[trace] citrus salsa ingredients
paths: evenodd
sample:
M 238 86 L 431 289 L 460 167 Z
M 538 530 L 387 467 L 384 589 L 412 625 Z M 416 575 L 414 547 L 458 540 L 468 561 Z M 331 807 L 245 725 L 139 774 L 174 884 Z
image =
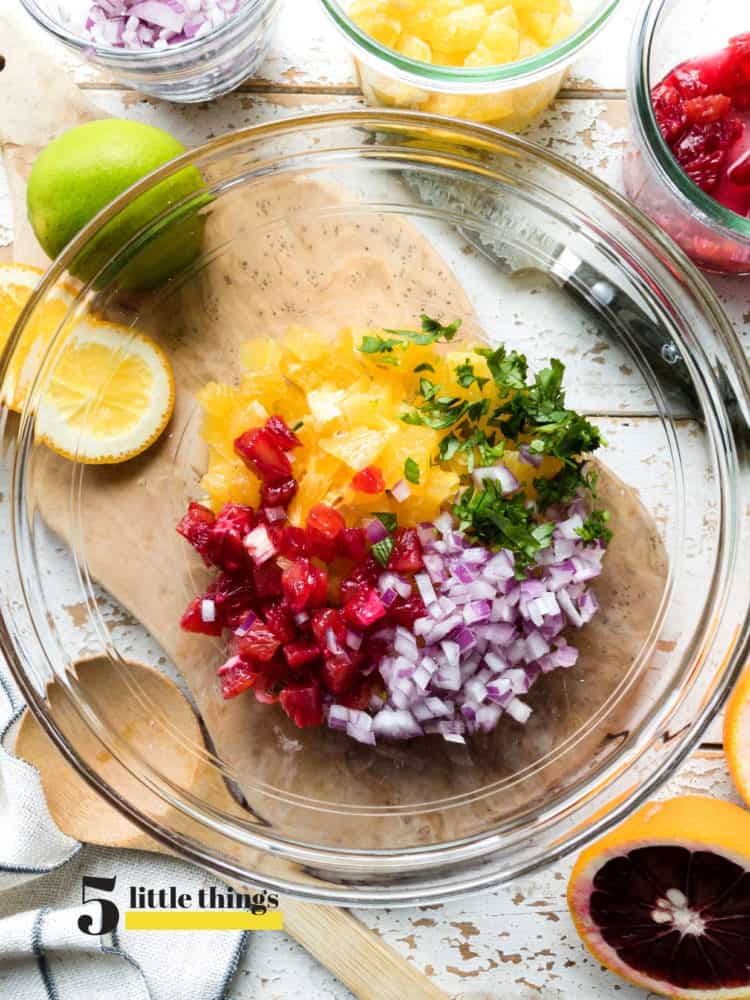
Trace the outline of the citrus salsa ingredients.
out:
M 184 146 L 162 129 L 129 120 L 104 119 L 73 127 L 51 142 L 36 158 L 28 181 L 27 204 L 29 219 L 40 245 L 50 258 L 55 258 L 96 214 L 148 173 L 186 151 Z M 69 267 L 72 274 L 84 281 L 94 280 L 99 273 L 139 230 L 187 197 L 203 190 L 203 180 L 197 169 L 188 166 L 137 198 L 92 239 Z M 192 262 L 200 252 L 204 225 L 200 215 L 187 213 L 174 221 L 163 221 L 161 231 L 128 262 L 116 279 L 121 288 L 155 288 Z
M 598 962 L 645 990 L 672 998 L 747 997 L 750 993 L 750 812 L 724 801 L 695 795 L 649 804 L 581 855 L 569 881 L 568 900 L 576 929 Z
M 609 537 L 608 513 L 592 506 L 596 482 L 582 457 L 602 443 L 597 427 L 564 405 L 563 366 L 555 360 L 529 383 L 526 358 L 503 348 L 452 349 L 461 323 L 443 324 L 423 315 L 420 329 L 343 331 L 329 352 L 323 340 L 307 330 L 291 329 L 282 343 L 247 344 L 242 357 L 247 370 L 237 391 L 214 383 L 201 392 L 211 464 L 203 481 L 215 509 L 192 502 L 177 529 L 219 575 L 206 592 L 193 599 L 180 622 L 185 630 L 219 637 L 229 630 L 229 658 L 219 670 L 224 698 L 253 688 L 259 701 L 277 701 L 298 726 L 327 724 L 364 743 L 438 733 L 450 741 L 494 729 L 503 713 L 524 724 L 532 711 L 520 698 L 543 672 L 575 666 L 578 651 L 562 635 L 567 626 L 583 627 L 599 608 L 587 584 L 598 576 Z
M 750 116 L 750 33 L 732 38 L 727 47 L 719 52 L 689 60 L 676 67 L 652 90 L 654 112 L 662 134 L 682 169 L 693 182 L 725 207 L 743 216 L 750 212 L 750 132 L 747 127 Z
M 569 0 L 509 0 L 505 4 L 492 0 L 364 0 L 354 0 L 349 9 L 350 17 L 369 34 L 383 44 L 410 58 L 435 65 L 481 67 L 503 64 L 526 58 L 562 40 L 572 32 L 574 24 Z
M 97 0 L 91 6 L 85 26 L 89 38 L 97 45 L 135 50 L 142 49 L 160 50 L 206 36 L 234 16 L 240 8 L 243 0 Z

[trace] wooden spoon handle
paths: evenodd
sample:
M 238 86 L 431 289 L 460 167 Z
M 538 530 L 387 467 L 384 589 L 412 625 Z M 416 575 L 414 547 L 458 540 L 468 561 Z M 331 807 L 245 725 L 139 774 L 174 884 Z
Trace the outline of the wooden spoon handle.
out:
M 441 990 L 413 965 L 345 910 L 282 898 L 281 907 L 287 932 L 323 965 L 333 972 L 342 983 L 360 1000 L 448 1000 L 448 995 Z

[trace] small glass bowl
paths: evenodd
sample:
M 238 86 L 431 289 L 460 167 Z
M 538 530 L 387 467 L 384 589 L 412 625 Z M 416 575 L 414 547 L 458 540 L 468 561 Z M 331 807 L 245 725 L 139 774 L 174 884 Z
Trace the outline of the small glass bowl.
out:
M 145 49 L 136 51 L 96 45 L 75 31 L 72 21 L 67 24 L 64 17 L 65 9 L 60 0 L 21 0 L 22 5 L 34 21 L 81 58 L 97 66 L 120 82 L 160 99 L 181 103 L 196 103 L 215 99 L 233 90 L 254 73 L 264 58 L 270 44 L 281 0 L 247 0 L 235 16 L 206 36 L 162 50 Z
M 724 207 L 690 180 L 682 170 L 662 136 L 653 109 L 650 90 L 671 70 L 685 60 L 723 49 L 731 37 L 750 30 L 750 10 L 735 0 L 717 0 L 709 6 L 699 0 L 648 0 L 637 19 L 631 45 L 627 89 L 630 124 L 630 139 L 624 162 L 624 183 L 629 197 L 647 214 L 666 230 L 692 260 L 705 270 L 721 274 L 750 274 L 750 220 Z
M 581 26 L 560 42 L 531 57 L 498 66 L 470 68 L 428 64 L 405 56 L 383 45 L 355 24 L 338 0 L 321 0 L 323 7 L 343 37 L 353 56 L 360 84 L 368 103 L 375 106 L 422 111 L 482 123 L 499 125 L 507 131 L 518 132 L 526 128 L 553 102 L 573 61 L 602 29 L 618 6 L 619 0 L 573 0 L 573 13 Z

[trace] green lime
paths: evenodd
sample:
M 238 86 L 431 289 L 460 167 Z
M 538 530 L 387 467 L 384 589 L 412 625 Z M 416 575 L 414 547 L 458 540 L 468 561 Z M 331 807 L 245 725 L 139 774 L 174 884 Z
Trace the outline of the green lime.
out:
M 33 165 L 27 192 L 27 205 L 30 222 L 45 253 L 55 259 L 79 231 L 101 210 L 141 178 L 186 150 L 174 137 L 159 128 L 127 120 L 109 119 L 90 122 L 70 129 L 45 147 Z M 192 200 L 185 206 L 175 208 L 186 198 L 205 189 L 199 170 L 188 166 L 133 201 L 110 221 L 76 258 L 69 270 L 84 282 L 100 276 L 95 283 L 100 287 L 114 279 L 112 270 L 99 274 L 138 232 L 144 233 L 117 263 L 117 284 L 125 288 L 156 287 L 191 263 L 200 254 L 204 220 L 197 212 L 208 199 L 207 195 Z M 165 211 L 168 215 L 155 222 Z

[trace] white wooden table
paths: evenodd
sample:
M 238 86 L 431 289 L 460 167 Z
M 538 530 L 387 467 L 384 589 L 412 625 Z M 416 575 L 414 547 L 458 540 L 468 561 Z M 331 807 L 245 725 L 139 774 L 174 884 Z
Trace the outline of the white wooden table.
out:
M 516 998 L 566 998 L 635 1000 L 644 995 L 601 969 L 589 956 L 578 939 L 566 910 L 565 891 L 571 863 L 565 863 L 513 884 L 460 902 L 411 909 L 358 912 L 358 916 L 453 996 Z M 166 127 L 187 145 L 196 145 L 227 130 L 318 109 L 355 107 L 362 104 L 348 55 L 320 11 L 317 0 L 286 0 L 274 48 L 257 78 L 226 98 L 208 105 L 185 107 L 160 103 L 111 83 L 86 66 L 71 62 L 65 64 L 83 88 L 94 91 L 97 103 L 114 116 L 133 118 Z M 619 189 L 621 157 L 626 127 L 625 81 L 626 41 L 641 0 L 623 0 L 620 11 L 575 68 L 566 90 L 528 135 Z M 284 934 L 255 934 L 230 988 L 231 1000 L 348 1000 L 350 993 Z M 704 743 L 662 793 L 665 797 L 690 791 L 739 801 L 728 776 L 722 753 L 720 720 L 714 721 Z M 750 281 L 713 282 L 741 337 L 750 333 Z M 0 200 L 0 221 L 8 209 Z

